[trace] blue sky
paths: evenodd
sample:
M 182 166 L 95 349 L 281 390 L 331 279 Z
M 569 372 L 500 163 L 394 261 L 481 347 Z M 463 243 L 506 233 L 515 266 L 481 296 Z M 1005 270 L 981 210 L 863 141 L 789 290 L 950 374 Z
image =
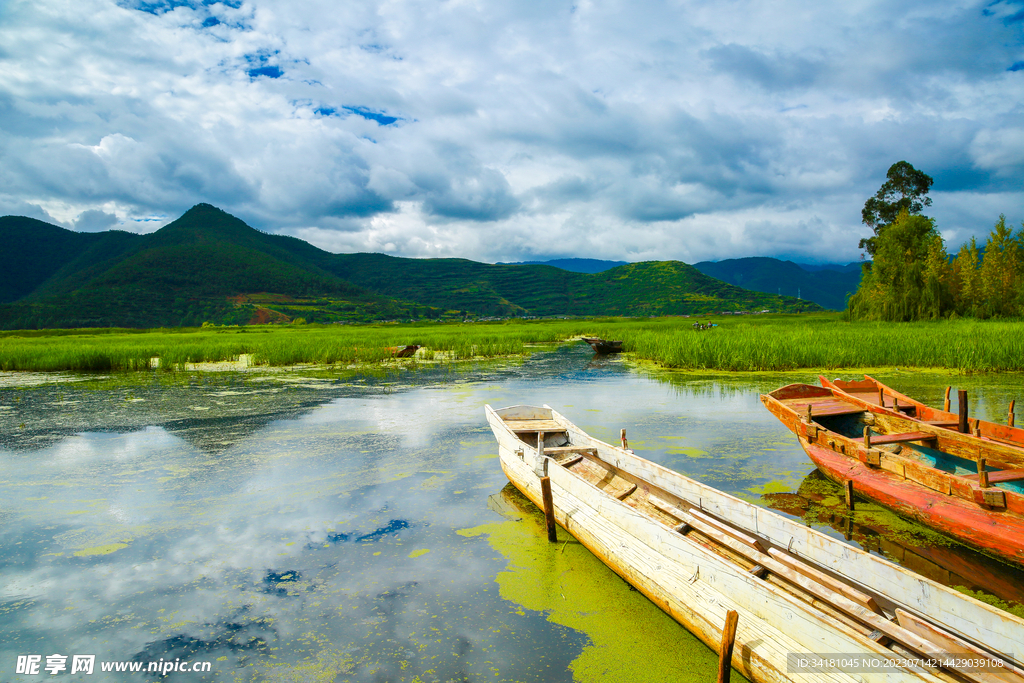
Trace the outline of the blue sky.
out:
M 777 256 L 810 261 L 849 261 L 859 258 L 860 210 L 895 161 L 906 160 L 935 178 L 930 211 L 952 250 L 972 235 L 986 236 L 1001 212 L 1017 227 L 1024 218 L 1024 0 L 955 3 L 780 0 L 645 2 L 346 1 L 212 0 L 7 0 L 0 4 L 0 214 L 30 215 L 74 229 L 154 231 L 198 202 L 210 202 L 261 229 L 303 238 L 325 249 L 505 261 L 571 256 L 633 261 L 674 258 L 690 262 L 746 256 Z

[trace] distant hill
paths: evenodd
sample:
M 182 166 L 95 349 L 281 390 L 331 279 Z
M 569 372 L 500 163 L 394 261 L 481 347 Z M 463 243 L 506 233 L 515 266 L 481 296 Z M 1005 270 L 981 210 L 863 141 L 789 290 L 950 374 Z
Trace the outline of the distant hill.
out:
M 826 270 L 841 272 L 854 272 L 861 273 L 862 262 L 852 262 L 847 264 L 816 264 L 796 263 L 802 268 L 810 272 L 816 272 Z
M 102 261 L 105 255 L 119 252 L 140 236 L 120 231 L 110 231 L 103 233 L 80 233 L 67 230 L 32 218 L 13 216 L 0 217 L 0 237 L 3 249 L 0 253 L 0 304 L 17 300 L 31 293 L 62 269 L 70 275 L 77 271 L 76 263 Z
M 611 261 L 595 259 L 579 258 L 567 258 L 565 259 L 557 259 L 545 261 L 532 261 L 508 263 L 499 263 L 495 265 L 546 265 L 572 272 L 593 274 L 605 271 L 615 267 L 629 264 L 625 261 Z
M 269 293 L 277 303 L 327 297 L 325 303 L 343 315 L 400 315 L 410 308 L 345 281 L 319 267 L 331 255 L 297 239 L 260 233 L 238 219 L 209 205 L 200 204 L 157 232 L 143 236 L 117 231 L 81 234 L 36 221 L 30 224 L 17 217 L 0 217 L 0 244 L 18 243 L 22 249 L 0 251 L 0 273 L 5 273 L 20 260 L 21 277 L 37 286 L 16 299 L 6 298 L 7 305 L 0 307 L 0 327 L 143 327 L 197 325 L 203 322 L 243 323 L 259 320 L 288 319 L 287 315 L 274 316 L 271 308 L 260 306 L 261 298 L 251 301 L 247 295 Z
M 833 310 L 845 310 L 847 296 L 858 289 L 861 275 L 860 264 L 854 263 L 833 268 L 824 266 L 809 266 L 771 258 L 751 257 L 693 264 L 694 268 L 707 275 L 737 286 L 760 292 L 797 296 Z
M 78 233 L 23 217 L 0 217 L 0 323 L 0 328 L 124 326 L 137 327 L 196 325 L 205 322 L 237 324 L 289 320 L 300 317 L 310 322 L 475 316 L 640 315 L 700 313 L 722 310 L 818 311 L 817 305 L 791 297 L 753 292 L 712 278 L 683 263 L 674 261 L 627 264 L 592 274 L 573 272 L 545 265 L 490 265 L 462 259 L 408 259 L 376 254 L 331 254 L 296 238 L 265 234 L 211 205 L 200 204 L 155 233 L 142 236 L 124 232 Z

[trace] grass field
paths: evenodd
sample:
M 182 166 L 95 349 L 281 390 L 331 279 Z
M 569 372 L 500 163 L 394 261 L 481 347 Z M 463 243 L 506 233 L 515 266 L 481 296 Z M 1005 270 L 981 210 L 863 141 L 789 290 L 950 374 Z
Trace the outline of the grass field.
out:
M 309 363 L 322 365 L 383 362 L 392 358 L 391 347 L 420 343 L 422 360 L 455 360 L 523 354 L 530 343 L 563 341 L 583 334 L 623 340 L 625 350 L 637 359 L 652 361 L 671 368 L 737 371 L 765 371 L 803 368 L 906 367 L 940 367 L 964 372 L 1024 370 L 1024 322 L 964 320 L 901 324 L 844 321 L 840 314 L 719 316 L 700 320 L 717 322 L 718 327 L 702 331 L 693 330 L 694 318 L 595 319 L 454 324 L 425 323 L 402 325 L 333 326 L 261 326 L 140 330 L 107 329 L 0 332 L 0 371 L 109 371 L 150 369 L 156 357 L 162 370 L 182 369 L 186 363 L 229 361 L 248 353 L 255 365 L 280 366 Z

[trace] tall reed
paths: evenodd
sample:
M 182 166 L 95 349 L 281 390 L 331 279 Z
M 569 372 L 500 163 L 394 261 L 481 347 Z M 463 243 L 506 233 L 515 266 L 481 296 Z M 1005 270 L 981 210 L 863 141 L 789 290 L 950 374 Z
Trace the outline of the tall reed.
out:
M 392 360 L 395 348 L 415 343 L 424 347 L 420 357 L 454 360 L 524 354 L 529 344 L 561 341 L 584 335 L 623 340 L 625 351 L 635 358 L 653 361 L 672 368 L 743 371 L 893 366 L 906 367 L 943 367 L 963 372 L 1024 370 L 1024 323 L 1017 321 L 978 321 L 965 319 L 937 322 L 900 323 L 846 322 L 838 314 L 791 316 L 715 316 L 718 327 L 699 331 L 693 328 L 694 318 L 554 320 L 463 324 L 426 324 L 355 326 L 284 326 L 136 331 L 130 329 L 0 333 L 0 370 L 71 371 L 143 370 L 151 366 L 151 358 L 159 358 L 159 367 L 170 371 L 190 363 L 235 360 L 248 353 L 255 364 L 273 366 L 300 364 L 375 363 Z

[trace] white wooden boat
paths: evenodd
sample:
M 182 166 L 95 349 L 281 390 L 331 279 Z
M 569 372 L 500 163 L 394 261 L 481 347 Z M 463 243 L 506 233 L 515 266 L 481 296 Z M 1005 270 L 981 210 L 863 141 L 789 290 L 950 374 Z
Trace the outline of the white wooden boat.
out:
M 542 509 L 541 477 L 549 477 L 555 520 L 611 568 L 717 652 L 727 612 L 734 609 L 739 616 L 731 665 L 752 681 L 1024 681 L 1024 621 L 783 516 L 706 486 L 618 447 L 593 439 L 550 407 L 516 406 L 496 410 L 486 405 L 487 419 L 498 441 L 501 466 L 511 482 Z M 830 657 L 876 663 L 855 672 L 825 665 L 815 670 L 816 659 Z M 795 671 L 796 657 L 809 654 L 810 669 Z M 972 666 L 980 657 L 999 664 L 984 671 Z

